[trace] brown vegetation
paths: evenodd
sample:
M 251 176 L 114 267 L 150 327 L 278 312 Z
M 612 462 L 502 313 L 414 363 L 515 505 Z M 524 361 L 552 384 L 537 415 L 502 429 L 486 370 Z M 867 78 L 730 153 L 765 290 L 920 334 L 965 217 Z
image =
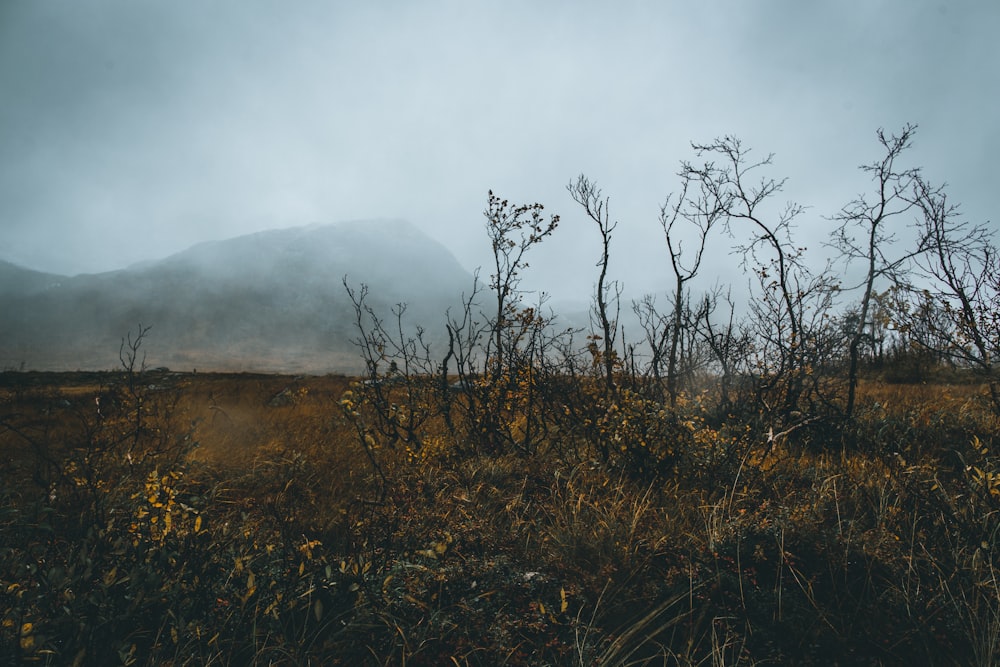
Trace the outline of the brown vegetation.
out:
M 359 447 L 351 417 L 334 407 L 362 389 L 345 378 L 141 373 L 144 414 L 137 432 L 126 383 L 120 375 L 2 375 L 3 477 L 0 650 L 6 661 L 58 664 L 923 664 L 990 664 L 997 659 L 1000 606 L 996 536 L 1000 506 L 1000 464 L 994 451 L 1000 427 L 979 385 L 860 385 L 854 448 L 830 447 L 822 432 L 775 445 L 770 455 L 740 428 L 709 426 L 692 407 L 690 433 L 673 474 L 651 481 L 546 447 L 533 455 L 457 455 L 446 447 L 380 449 L 380 463 L 389 482 L 379 503 L 378 480 Z

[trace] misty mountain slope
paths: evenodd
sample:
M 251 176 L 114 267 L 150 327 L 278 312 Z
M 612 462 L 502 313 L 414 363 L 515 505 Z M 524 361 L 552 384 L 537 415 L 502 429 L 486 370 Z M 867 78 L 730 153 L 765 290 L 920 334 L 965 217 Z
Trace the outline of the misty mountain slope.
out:
M 445 310 L 458 303 L 461 293 L 471 287 L 473 278 L 444 247 L 404 221 L 363 221 L 333 225 L 322 225 L 269 231 L 198 245 L 164 259 L 112 272 L 68 278 L 1 273 L 0 304 L 0 366 L 45 369 L 106 368 L 116 366 L 121 338 L 140 325 L 153 326 L 146 344 L 149 364 L 186 368 L 303 371 L 356 370 L 360 364 L 352 339 L 356 338 L 354 312 L 342 283 L 345 277 L 351 285 L 369 284 L 371 304 L 387 315 L 392 304 L 406 302 L 408 321 L 424 325 L 433 334 L 443 323 Z
M 0 260 L 0 296 L 7 294 L 14 295 L 22 295 L 34 293 L 48 289 L 65 280 L 64 276 L 40 272 L 24 268 L 12 263 Z

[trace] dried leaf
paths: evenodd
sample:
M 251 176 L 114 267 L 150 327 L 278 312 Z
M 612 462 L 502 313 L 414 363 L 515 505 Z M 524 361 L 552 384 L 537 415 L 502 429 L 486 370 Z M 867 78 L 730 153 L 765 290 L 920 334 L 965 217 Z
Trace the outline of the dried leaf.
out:
M 317 599 L 314 603 L 313 608 L 313 614 L 318 623 L 321 620 L 323 612 L 323 606 L 321 600 Z

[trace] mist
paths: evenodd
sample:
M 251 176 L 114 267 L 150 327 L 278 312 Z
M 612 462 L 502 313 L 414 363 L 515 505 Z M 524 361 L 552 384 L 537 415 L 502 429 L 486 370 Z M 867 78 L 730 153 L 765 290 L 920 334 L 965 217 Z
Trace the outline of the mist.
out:
M 488 189 L 519 203 L 540 202 L 563 219 L 558 231 L 532 256 L 524 287 L 585 303 L 596 277 L 598 236 L 564 189 L 581 172 L 600 184 L 619 225 L 613 240 L 611 275 L 633 296 L 665 290 L 668 262 L 657 214 L 667 195 L 677 190 L 680 161 L 694 159 L 690 143 L 737 135 L 761 157 L 775 153 L 769 175 L 788 179 L 782 196 L 808 207 L 798 223 L 798 241 L 823 262 L 831 215 L 869 185 L 857 167 L 880 156 L 874 131 L 919 124 L 914 147 L 905 158 L 935 182 L 944 182 L 969 219 L 981 222 L 992 218 L 993 157 L 1000 147 L 995 118 L 1000 51 L 994 38 L 1000 7 L 923 1 L 807 6 L 788 0 L 754 3 L 529 3 L 296 3 L 293 7 L 232 0 L 166 3 L 89 0 L 81 2 L 3 3 L 0 18 L 0 257 L 27 268 L 64 275 L 110 271 L 167 256 L 199 243 L 263 230 L 356 219 L 405 218 L 449 249 L 468 272 L 490 263 L 482 213 Z M 720 237 L 703 276 L 724 282 L 744 281 L 728 240 Z

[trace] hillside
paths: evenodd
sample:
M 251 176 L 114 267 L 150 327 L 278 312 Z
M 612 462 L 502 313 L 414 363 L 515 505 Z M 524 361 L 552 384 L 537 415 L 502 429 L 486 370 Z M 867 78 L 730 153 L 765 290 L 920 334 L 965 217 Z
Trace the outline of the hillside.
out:
M 29 295 L 49 288 L 66 278 L 65 277 L 26 269 L 9 262 L 0 260 L 0 297 L 11 295 Z
M 472 284 L 472 277 L 443 246 L 404 221 L 359 221 L 267 231 L 216 242 L 203 243 L 164 259 L 106 273 L 69 277 L 44 274 L 3 263 L 0 271 L 0 367 L 44 370 L 109 368 L 117 365 L 121 338 L 141 325 L 152 327 L 145 346 L 148 365 L 221 370 L 346 371 L 357 370 L 353 308 L 341 283 L 346 276 L 351 285 L 369 284 L 373 304 L 384 310 L 395 303 L 406 302 L 413 322 L 425 324 L 429 330 Z

